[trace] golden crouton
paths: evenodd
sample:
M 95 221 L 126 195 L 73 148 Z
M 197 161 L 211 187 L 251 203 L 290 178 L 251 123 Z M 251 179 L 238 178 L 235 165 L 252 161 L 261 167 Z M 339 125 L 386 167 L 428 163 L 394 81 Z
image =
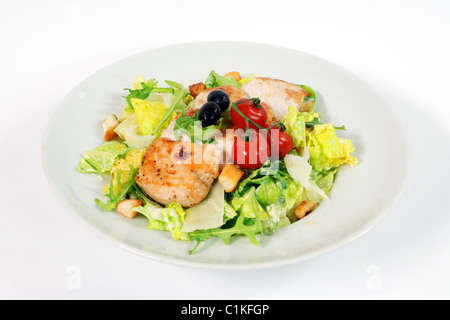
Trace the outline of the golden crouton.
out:
M 114 114 L 109 114 L 103 121 L 102 126 L 104 134 L 104 140 L 107 141 L 111 141 L 115 139 L 118 135 L 117 134 L 114 130 L 120 123 L 116 115 Z
M 204 83 L 200 82 L 189 86 L 189 90 L 191 95 L 195 98 L 196 98 L 198 94 L 206 89 Z
M 295 210 L 294 216 L 298 219 L 302 219 L 303 218 L 317 206 L 316 202 L 310 201 L 305 200 L 300 203 Z
M 236 166 L 237 165 L 231 164 L 227 164 L 224 168 L 219 176 L 219 182 L 227 193 L 234 191 L 237 186 L 238 183 L 244 174 L 245 173 Z
M 116 211 L 121 214 L 125 217 L 131 219 L 136 217 L 138 213 L 139 212 L 132 211 L 133 208 L 144 205 L 143 204 L 143 202 L 139 200 L 135 199 L 128 199 L 126 200 L 120 201 L 116 207 Z
M 233 79 L 237 81 L 240 81 L 242 78 L 239 72 L 235 71 L 232 71 L 225 74 L 225 77 L 228 77 Z

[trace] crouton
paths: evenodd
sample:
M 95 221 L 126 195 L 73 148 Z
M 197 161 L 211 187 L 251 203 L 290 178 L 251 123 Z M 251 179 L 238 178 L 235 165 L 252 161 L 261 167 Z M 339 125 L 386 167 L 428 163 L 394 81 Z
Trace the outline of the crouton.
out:
M 133 208 L 144 205 L 143 204 L 143 202 L 139 200 L 135 199 L 128 199 L 122 201 L 118 203 L 116 207 L 116 211 L 121 214 L 125 217 L 131 219 L 136 217 L 138 213 L 139 212 L 132 211 Z
M 120 123 L 116 115 L 114 114 L 109 114 L 103 121 L 102 126 L 104 134 L 104 140 L 107 141 L 111 141 L 115 139 L 118 135 L 117 134 L 114 130 Z
M 227 193 L 234 191 L 237 186 L 238 183 L 244 174 L 245 173 L 236 166 L 237 165 L 231 164 L 227 164 L 224 168 L 219 176 L 219 182 Z
M 204 83 L 200 82 L 189 86 L 189 90 L 191 95 L 195 98 L 196 98 L 198 94 L 206 89 Z
M 305 200 L 300 203 L 295 210 L 294 215 L 297 219 L 301 219 L 303 218 L 317 206 L 316 202 L 310 201 Z
M 242 78 L 239 72 L 236 71 L 232 71 L 225 74 L 225 77 L 233 78 L 234 80 L 239 81 L 242 79 Z

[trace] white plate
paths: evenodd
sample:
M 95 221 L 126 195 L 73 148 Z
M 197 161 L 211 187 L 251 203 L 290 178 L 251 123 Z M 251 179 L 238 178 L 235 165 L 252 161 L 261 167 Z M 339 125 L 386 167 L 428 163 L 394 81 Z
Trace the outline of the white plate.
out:
M 409 167 L 409 154 L 406 136 L 395 113 L 384 99 L 363 81 L 351 73 L 331 63 L 310 55 L 289 49 L 263 44 L 232 42 L 205 42 L 175 45 L 156 49 L 135 55 L 115 63 L 95 73 L 72 90 L 56 109 L 48 124 L 43 143 L 43 166 L 51 188 L 67 209 L 93 230 L 117 245 L 138 254 L 163 262 L 187 266 L 210 268 L 255 268 L 281 265 L 312 258 L 344 245 L 365 233 L 385 216 L 399 197 L 405 184 Z M 351 139 L 357 149 L 354 154 L 361 162 L 356 168 L 342 167 L 330 195 L 330 199 L 323 202 L 316 211 L 300 221 L 276 232 L 273 236 L 265 236 L 258 246 L 254 246 L 244 237 L 236 239 L 228 246 L 219 239 L 211 239 L 201 245 L 192 256 L 187 253 L 196 243 L 172 240 L 170 233 L 146 229 L 147 221 L 143 216 L 132 221 L 112 212 L 105 212 L 95 204 L 94 199 L 103 196 L 102 181 L 97 175 L 81 174 L 76 169 L 84 151 L 95 148 L 102 143 L 101 121 L 109 113 L 120 114 L 124 106 L 123 89 L 131 86 L 137 74 L 160 80 L 171 80 L 187 84 L 203 81 L 212 69 L 221 74 L 234 70 L 247 74 L 254 73 L 310 86 L 317 91 L 318 99 L 316 110 L 321 113 L 323 120 L 330 120 L 334 125 L 346 125 L 347 132 L 337 132 L 340 136 Z

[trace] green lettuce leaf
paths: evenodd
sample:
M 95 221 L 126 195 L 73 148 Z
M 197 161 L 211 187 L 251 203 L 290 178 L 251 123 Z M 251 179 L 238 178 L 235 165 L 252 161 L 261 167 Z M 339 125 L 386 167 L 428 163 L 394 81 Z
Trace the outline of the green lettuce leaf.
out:
M 166 110 L 169 106 L 164 103 L 160 102 L 137 99 L 132 98 L 131 103 L 136 113 L 138 121 L 142 135 L 147 135 L 151 134 L 161 121 L 163 119 Z
M 234 79 L 229 77 L 225 77 L 220 75 L 216 72 L 212 70 L 204 82 L 206 89 L 227 85 L 232 85 L 236 87 L 237 88 L 239 88 L 243 85 Z
M 315 181 L 316 185 L 327 194 L 329 193 L 331 189 L 335 179 L 338 169 L 334 167 L 327 171 L 318 172 L 313 167 L 311 174 L 311 180 Z
M 270 218 L 269 220 L 262 221 L 263 225 L 263 229 L 268 233 L 271 234 L 277 229 L 279 229 L 288 225 L 291 223 L 289 218 L 287 216 L 288 210 L 286 206 L 281 204 L 277 204 L 273 203 L 267 207 L 268 214 Z
M 237 217 L 237 213 L 230 204 L 226 201 L 224 201 L 224 223 L 225 223 L 229 220 L 233 219 L 236 215 Z
M 112 178 L 110 184 L 113 184 L 116 195 L 120 190 L 124 184 L 128 183 L 130 178 L 130 168 L 139 169 L 141 163 L 146 151 L 146 148 L 141 149 L 134 149 L 129 151 L 125 157 L 117 158 L 111 171 Z M 106 193 L 110 186 L 104 186 L 105 192 Z M 120 180 L 118 174 L 120 172 Z
M 99 147 L 93 150 L 84 152 L 83 157 L 77 168 L 80 172 L 85 173 L 105 173 L 111 171 L 114 165 L 116 158 L 122 157 L 128 153 L 131 149 L 128 148 L 126 144 L 114 140 L 114 141 L 105 142 Z
M 134 208 L 133 210 L 146 216 L 149 220 L 148 228 L 151 229 L 165 231 L 169 231 L 172 235 L 175 240 L 190 240 L 189 234 L 181 231 L 183 224 L 185 218 L 186 212 L 183 208 L 178 202 L 174 202 L 164 207 L 150 201 L 148 201 L 145 205 Z
M 334 128 L 331 124 L 326 124 L 322 125 L 316 125 L 313 131 L 309 135 L 308 147 L 310 154 L 310 162 L 313 168 L 318 172 L 327 171 L 334 167 L 338 167 L 346 163 L 354 166 L 358 164 L 358 159 L 351 155 L 355 149 L 350 140 L 337 137 Z
M 314 119 L 319 117 L 318 113 L 314 113 L 300 112 L 296 109 L 289 106 L 288 110 L 289 110 L 288 114 L 283 118 L 283 123 L 286 128 L 285 132 L 289 134 L 293 141 L 293 146 L 299 148 L 304 149 L 307 143 L 306 125 L 305 124 L 306 122 L 313 121 Z
M 265 220 L 269 219 L 267 214 L 261 205 L 256 199 L 255 195 L 256 187 L 251 187 L 243 196 L 239 197 L 234 197 L 231 201 L 231 205 L 234 210 L 239 213 L 244 215 L 248 218 L 259 218 Z
M 275 203 L 285 203 L 284 197 L 282 193 L 273 179 L 269 176 L 266 180 L 261 183 L 256 190 L 255 195 L 258 202 L 264 207 L 268 206 Z
M 287 213 L 294 205 L 303 192 L 301 185 L 290 176 L 285 165 L 283 160 L 269 161 L 260 168 L 252 172 L 249 177 L 242 181 L 232 194 L 229 200 L 231 205 L 238 213 L 243 214 L 250 218 L 255 217 L 260 218 L 265 232 L 271 233 L 276 229 L 291 223 L 287 217 Z

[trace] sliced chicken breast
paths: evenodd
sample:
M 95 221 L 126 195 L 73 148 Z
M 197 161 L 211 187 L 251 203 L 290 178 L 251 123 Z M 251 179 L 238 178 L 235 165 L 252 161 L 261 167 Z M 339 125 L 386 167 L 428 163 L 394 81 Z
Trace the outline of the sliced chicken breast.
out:
M 174 133 L 175 125 L 176 120 L 181 116 L 180 112 L 169 124 L 167 128 L 163 130 L 160 136 L 160 137 L 169 139 L 170 140 L 177 140 Z M 189 117 L 194 117 L 195 113 L 195 110 L 191 108 L 187 108 L 186 110 L 186 114 L 185 115 Z M 180 141 L 191 141 L 190 137 L 183 133 L 179 134 Z
M 275 115 L 277 119 L 281 120 L 288 112 L 288 107 L 291 106 L 302 112 L 310 112 L 313 104 L 304 103 L 305 98 L 310 94 L 300 86 L 281 80 L 263 77 L 257 77 L 242 86 L 242 91 L 248 96 L 254 98 L 258 98 L 270 108 Z
M 135 179 L 137 183 L 147 195 L 160 204 L 166 205 L 175 201 L 179 203 L 184 207 L 191 207 L 201 202 L 208 194 L 212 184 L 219 174 L 219 168 L 217 150 L 214 148 L 208 148 L 189 142 L 179 142 L 170 140 L 166 138 L 157 138 L 148 149 L 145 155 L 141 166 Z
M 242 90 L 238 89 L 232 85 L 227 85 L 229 86 L 221 86 L 213 88 L 207 89 L 199 93 L 197 97 L 195 98 L 194 103 L 195 109 L 200 109 L 207 101 L 207 97 L 210 92 L 216 90 L 221 90 L 228 94 L 229 98 L 230 98 L 230 102 L 233 102 L 239 99 L 244 98 L 248 98 L 248 97 Z
M 217 150 L 217 154 L 219 158 L 219 172 L 221 172 L 226 165 L 233 162 L 233 147 L 235 140 L 238 136 L 238 130 L 231 128 L 227 130 L 222 130 L 218 132 L 218 134 L 214 136 L 215 143 L 209 145 L 209 147 L 215 148 Z
M 207 101 L 207 97 L 210 92 L 214 90 L 221 90 L 227 93 L 230 99 L 231 103 L 243 98 L 250 98 L 250 96 L 240 89 L 238 89 L 232 85 L 226 86 L 221 86 L 213 88 L 207 89 L 198 94 L 194 101 L 194 105 L 195 109 L 200 109 Z M 267 123 L 269 124 L 274 123 L 278 120 L 276 116 L 271 109 L 269 105 L 262 103 L 263 107 L 265 108 L 268 115 Z

